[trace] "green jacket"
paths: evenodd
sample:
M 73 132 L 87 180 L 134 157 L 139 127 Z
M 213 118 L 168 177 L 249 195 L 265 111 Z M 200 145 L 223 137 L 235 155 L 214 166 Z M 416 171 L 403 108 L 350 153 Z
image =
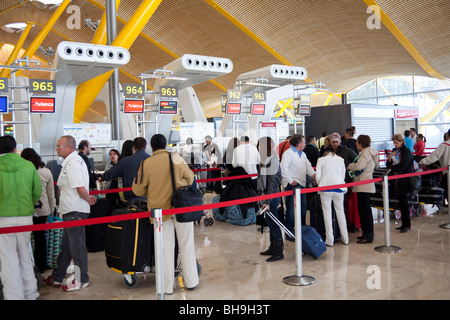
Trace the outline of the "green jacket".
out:
M 39 200 L 42 192 L 42 187 L 40 179 L 35 166 L 29 161 L 22 158 L 16 153 L 8 153 L 0 156 L 0 217 L 25 216 L 33 215 L 35 211 L 34 206 Z

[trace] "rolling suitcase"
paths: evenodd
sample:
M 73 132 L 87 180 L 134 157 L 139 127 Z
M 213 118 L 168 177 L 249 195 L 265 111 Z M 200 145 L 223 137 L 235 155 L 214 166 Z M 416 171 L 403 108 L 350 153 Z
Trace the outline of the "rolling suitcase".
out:
M 86 245 L 88 252 L 96 252 L 105 250 L 106 235 L 107 227 L 107 223 L 103 224 L 87 225 L 85 229 L 86 237 Z M 89 218 L 94 218 L 110 216 L 111 214 L 111 199 L 98 199 L 95 205 L 91 206 L 91 210 Z
M 134 288 L 137 284 L 137 278 L 135 274 L 140 272 L 149 273 L 154 263 L 154 247 L 153 226 L 148 218 L 112 222 L 108 224 L 105 249 L 106 262 L 108 267 L 117 272 L 124 274 L 125 279 L 124 284 L 129 288 Z M 131 206 L 123 209 L 117 209 L 113 211 L 112 215 L 118 215 L 146 211 L 135 206 Z
M 322 238 L 314 228 L 306 225 L 302 225 L 302 251 L 307 255 L 311 256 L 315 259 L 319 258 L 326 250 L 326 245 Z
M 318 233 L 322 238 L 325 242 L 326 234 L 323 214 L 321 202 L 320 195 L 317 195 L 313 206 L 310 211 L 310 225 L 314 227 Z M 334 207 L 332 202 L 332 221 L 334 240 L 335 242 L 340 239 L 341 236 L 338 224 Z

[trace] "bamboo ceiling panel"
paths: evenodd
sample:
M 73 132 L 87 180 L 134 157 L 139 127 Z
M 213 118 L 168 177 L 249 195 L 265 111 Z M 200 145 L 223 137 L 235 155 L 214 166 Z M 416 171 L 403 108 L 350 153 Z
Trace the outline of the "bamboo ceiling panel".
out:
M 450 1 L 446 0 L 441 0 L 425 1 L 421 0 L 407 1 L 383 0 L 377 0 L 377 3 L 403 34 L 433 68 L 444 77 L 450 78 Z
M 217 0 L 216 2 L 220 5 L 292 64 L 306 67 L 310 79 L 322 81 L 329 88 L 338 92 L 345 92 L 359 84 L 377 77 L 399 74 L 427 75 L 417 64 L 386 28 L 371 30 L 367 28 L 366 22 L 370 15 L 366 13 L 367 7 L 362 0 L 344 0 L 337 2 L 333 2 L 326 0 L 303 1 L 291 0 L 282 1 L 260 0 Z

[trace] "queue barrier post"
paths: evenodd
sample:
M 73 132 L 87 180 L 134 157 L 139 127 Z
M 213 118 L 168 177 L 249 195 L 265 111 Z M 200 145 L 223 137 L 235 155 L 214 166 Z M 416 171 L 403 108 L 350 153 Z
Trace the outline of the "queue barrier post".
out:
M 385 245 L 375 247 L 374 250 L 378 252 L 385 253 L 397 253 L 401 252 L 401 248 L 396 246 L 391 246 L 390 235 L 390 223 L 389 200 L 389 194 L 388 177 L 386 174 L 383 178 L 383 205 L 384 215 L 385 237 Z
M 449 189 L 450 183 L 450 166 L 448 166 L 447 169 L 447 198 L 449 202 L 450 200 L 450 187 Z M 449 204 L 447 211 L 448 209 L 448 222 L 440 225 L 440 227 L 446 229 L 450 229 L 450 206 Z
M 300 188 L 295 188 L 295 208 L 294 212 L 295 234 L 295 249 L 296 271 L 296 275 L 287 276 L 283 278 L 283 282 L 290 285 L 301 286 L 305 286 L 310 285 L 315 283 L 315 278 L 303 274 L 302 261 L 302 235 L 301 212 Z
M 154 239 L 155 261 L 156 297 L 157 300 L 164 300 L 164 274 L 163 251 L 162 226 L 162 209 L 159 208 L 151 210 L 152 217 L 154 220 Z

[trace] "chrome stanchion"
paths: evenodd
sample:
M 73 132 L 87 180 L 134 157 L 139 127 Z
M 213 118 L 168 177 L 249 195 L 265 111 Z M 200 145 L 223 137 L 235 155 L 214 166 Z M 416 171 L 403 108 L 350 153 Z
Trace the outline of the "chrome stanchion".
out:
M 383 200 L 384 214 L 385 236 L 385 245 L 375 247 L 374 250 L 379 252 L 386 253 L 397 253 L 401 252 L 401 248 L 396 246 L 391 246 L 390 235 L 390 224 L 389 201 L 389 196 L 388 177 L 386 174 L 383 178 Z
M 155 261 L 155 267 L 156 289 L 156 296 L 157 300 L 164 300 L 164 274 L 163 251 L 162 228 L 162 209 L 158 208 L 158 209 L 151 209 L 152 217 L 154 220 L 154 239 Z
M 315 283 L 315 278 L 303 274 L 302 265 L 302 234 L 301 211 L 300 189 L 295 187 L 295 198 L 296 204 L 294 213 L 295 233 L 295 250 L 296 270 L 296 274 L 289 276 L 283 278 L 283 282 L 290 285 L 301 286 L 305 286 L 310 285 Z
M 448 191 L 447 198 L 449 202 L 450 200 L 450 187 L 449 189 L 450 183 L 450 166 L 448 166 L 447 169 L 448 169 L 447 174 L 447 187 Z M 441 224 L 440 226 L 441 228 L 450 229 L 450 205 L 448 205 L 448 223 Z

